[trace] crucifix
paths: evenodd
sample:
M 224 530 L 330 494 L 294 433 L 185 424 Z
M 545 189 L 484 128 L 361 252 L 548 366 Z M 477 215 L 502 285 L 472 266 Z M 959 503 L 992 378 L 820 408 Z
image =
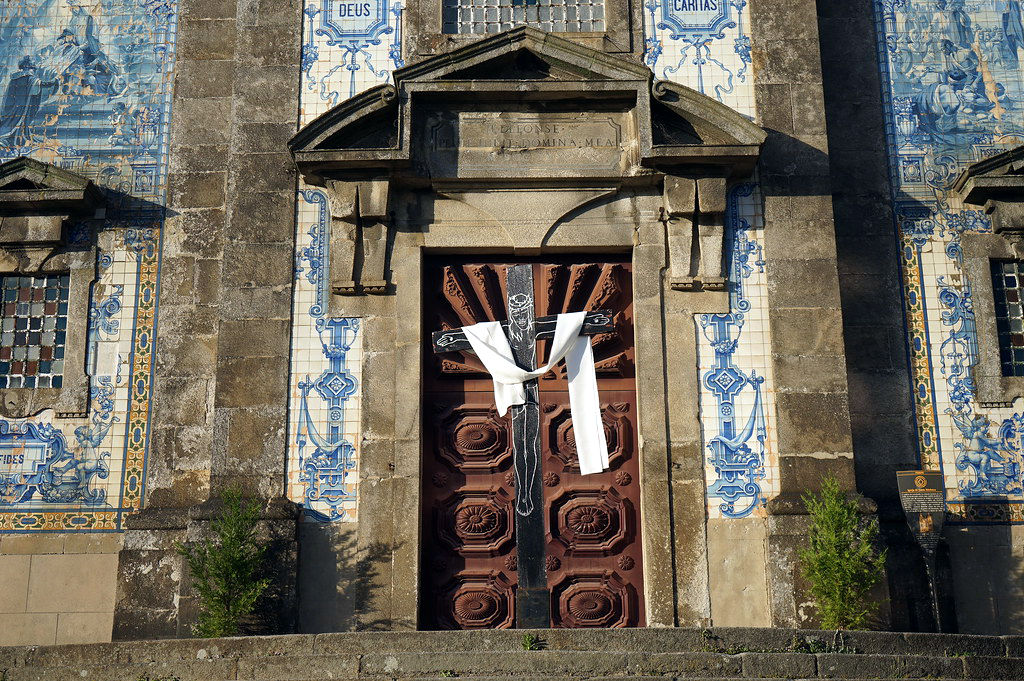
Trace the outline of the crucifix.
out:
M 526 400 L 524 404 L 511 406 L 508 411 L 512 427 L 513 462 L 515 473 L 515 526 L 518 585 L 516 596 L 516 622 L 518 628 L 547 628 L 550 620 L 550 597 L 546 576 L 543 490 L 541 478 L 539 382 L 534 378 L 525 381 Z M 507 269 L 507 303 L 508 319 L 500 323 L 508 339 L 514 361 L 521 369 L 532 371 L 536 369 L 536 340 L 554 338 L 558 315 L 535 318 L 533 266 L 529 264 L 513 265 Z M 433 352 L 471 351 L 472 345 L 461 329 L 433 332 Z M 580 334 L 588 336 L 613 330 L 611 311 L 587 312 Z

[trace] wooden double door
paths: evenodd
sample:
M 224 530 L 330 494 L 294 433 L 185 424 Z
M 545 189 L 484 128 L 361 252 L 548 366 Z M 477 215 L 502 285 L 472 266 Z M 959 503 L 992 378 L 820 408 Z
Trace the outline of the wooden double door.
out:
M 547 577 L 551 627 L 640 627 L 644 622 L 632 302 L 630 263 L 599 260 L 532 262 L 537 317 L 563 312 L 613 310 L 615 331 L 592 337 L 604 425 L 610 453 L 610 470 L 600 474 L 579 475 L 564 367 L 539 380 L 541 450 Z M 514 628 L 518 561 L 515 532 L 515 479 L 509 418 L 496 415 L 492 380 L 472 353 L 436 354 L 424 347 L 423 443 L 423 541 L 420 622 L 427 629 Z M 451 329 L 479 322 L 506 320 L 506 269 L 512 264 L 448 259 L 428 260 L 425 273 L 424 325 L 428 331 Z M 547 359 L 550 341 L 538 341 L 538 365 Z

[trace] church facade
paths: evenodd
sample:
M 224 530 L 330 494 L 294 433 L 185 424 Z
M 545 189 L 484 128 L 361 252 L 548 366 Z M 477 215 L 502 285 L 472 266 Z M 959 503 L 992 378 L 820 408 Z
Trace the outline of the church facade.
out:
M 1024 141 L 1024 27 L 1018 0 L 536 0 L 306 0 L 20 0 L 0 6 L 0 568 L 11 588 L 0 601 L 0 645 L 188 636 L 198 607 L 177 545 L 206 537 L 222 491 L 237 487 L 262 503 L 261 538 L 272 548 L 274 581 L 258 630 L 270 632 L 514 627 L 817 626 L 797 558 L 809 525 L 801 496 L 832 474 L 880 524 L 888 558 L 879 626 L 917 632 L 937 629 L 924 561 L 902 514 L 896 472 L 921 469 L 941 474 L 945 525 L 937 572 L 943 628 L 978 634 L 1020 632 L 1024 551 L 1024 332 L 1020 149 Z M 544 364 L 573 312 L 592 350 L 525 384 L 523 403 L 499 409 L 492 379 L 462 328 L 493 321 L 521 368 Z M 602 421 L 586 434 L 579 382 L 592 366 Z M 597 441 L 608 459 L 585 475 L 578 455 Z

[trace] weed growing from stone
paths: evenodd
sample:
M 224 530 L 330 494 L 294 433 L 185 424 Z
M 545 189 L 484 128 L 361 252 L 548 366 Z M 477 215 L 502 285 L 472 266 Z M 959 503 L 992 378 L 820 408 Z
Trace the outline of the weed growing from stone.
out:
M 881 579 L 884 573 L 885 551 L 877 551 L 875 544 L 878 533 L 877 519 L 863 521 L 854 502 L 847 499 L 835 477 L 830 475 L 822 480 L 821 492 L 804 494 L 803 499 L 811 518 L 808 547 L 799 552 L 804 576 L 811 584 L 811 593 L 816 603 L 823 628 L 834 629 L 867 629 L 872 624 L 877 605 L 871 598 L 870 591 Z
M 538 636 L 530 633 L 524 633 L 521 638 L 521 645 L 524 650 L 531 651 L 540 650 L 543 642 Z
M 449 669 L 447 670 L 442 670 L 440 673 L 440 677 L 445 678 L 454 678 L 459 676 L 454 670 Z
M 241 491 L 231 488 L 222 493 L 223 508 L 211 525 L 215 538 L 191 545 L 177 544 L 177 550 L 186 560 L 192 572 L 194 588 L 199 598 L 200 611 L 194 633 L 200 637 L 218 637 L 239 635 L 243 619 L 253 612 L 259 599 L 270 584 L 270 579 L 262 576 L 266 547 L 258 545 L 257 535 L 258 507 L 243 498 Z

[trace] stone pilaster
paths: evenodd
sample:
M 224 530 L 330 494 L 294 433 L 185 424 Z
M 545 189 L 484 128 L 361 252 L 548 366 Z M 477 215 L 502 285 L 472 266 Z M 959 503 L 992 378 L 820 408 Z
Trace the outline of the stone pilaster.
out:
M 801 605 L 809 600 L 799 574 L 797 551 L 806 541 L 807 518 L 799 496 L 808 489 L 817 489 L 823 476 L 833 473 L 848 490 L 855 486 L 842 320 L 831 195 L 831 185 L 815 3 L 811 0 L 758 0 L 751 3 L 751 14 L 758 117 L 769 134 L 758 169 L 765 202 L 765 257 L 769 261 L 768 284 L 780 462 L 780 495 L 768 502 L 767 548 L 769 617 L 771 626 L 810 626 L 813 621 Z
M 184 1 L 181 7 L 172 120 L 168 215 L 165 225 L 152 435 L 144 510 L 126 520 L 125 545 L 120 557 L 115 639 L 189 636 L 196 612 L 189 596 L 189 576 L 174 544 L 206 537 L 219 490 L 235 485 L 262 503 L 260 539 L 270 543 L 277 575 L 266 605 L 274 615 L 252 629 L 267 632 L 294 630 L 297 510 L 284 497 L 284 465 L 296 175 L 285 145 L 297 126 L 302 4 L 262 0 Z

